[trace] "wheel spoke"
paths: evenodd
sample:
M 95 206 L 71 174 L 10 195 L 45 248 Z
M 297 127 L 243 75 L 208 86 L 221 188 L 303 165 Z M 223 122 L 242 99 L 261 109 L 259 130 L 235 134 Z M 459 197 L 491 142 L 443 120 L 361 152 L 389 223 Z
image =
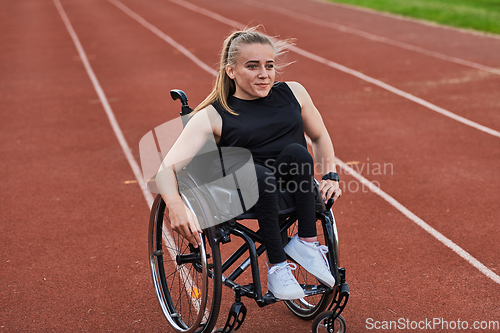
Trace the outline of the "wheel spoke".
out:
M 193 331 L 209 333 L 215 324 L 220 305 L 221 289 L 220 252 L 217 244 L 213 249 L 210 244 L 213 240 L 213 230 L 208 228 L 202 239 L 204 244 L 198 250 L 194 250 L 193 246 L 177 232 L 171 229 L 171 225 L 167 210 L 161 198 L 157 196 L 152 211 L 155 217 L 150 220 L 155 225 L 149 229 L 153 230 L 152 235 L 156 248 L 149 250 L 155 254 L 151 258 L 152 271 L 158 297 L 165 315 L 170 325 L 177 331 Z M 211 214 L 206 217 L 202 215 L 209 211 L 201 193 L 196 187 L 187 187 L 178 179 L 179 190 L 186 206 L 196 214 L 201 222 L 211 218 Z M 200 258 L 177 266 L 178 255 L 188 255 L 195 254 Z M 163 255 L 158 255 L 156 251 L 164 249 Z M 210 264 L 210 272 L 206 266 Z M 213 260 L 217 260 L 215 266 Z M 214 289 L 214 283 L 218 287 Z M 210 262 L 206 261 L 210 257 Z
M 316 294 L 297 299 L 298 300 L 285 301 L 285 303 L 290 310 L 296 315 L 304 319 L 314 319 L 319 313 L 325 309 L 329 302 L 330 298 L 330 294 Z M 316 278 L 299 265 L 298 268 L 294 271 L 294 275 L 299 283 L 302 285 L 320 285 Z M 316 223 L 318 232 L 317 235 L 319 242 L 324 244 L 325 240 L 321 219 L 318 219 Z M 298 222 L 294 222 L 287 231 L 288 237 L 292 237 L 298 232 Z

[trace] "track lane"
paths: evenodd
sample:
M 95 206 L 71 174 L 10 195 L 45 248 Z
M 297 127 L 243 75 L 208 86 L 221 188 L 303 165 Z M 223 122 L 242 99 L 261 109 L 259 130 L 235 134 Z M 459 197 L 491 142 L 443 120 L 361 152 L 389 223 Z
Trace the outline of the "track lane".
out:
M 104 109 L 114 133 L 131 168 L 147 203 L 149 207 L 151 207 L 154 199 L 150 192 L 148 191 L 146 183 L 142 176 L 142 171 L 132 154 L 131 149 L 123 134 L 110 105 L 109 101 L 100 84 L 90 64 L 86 53 L 81 44 L 77 35 L 72 26 L 66 13 L 59 0 L 53 0 L 54 3 L 76 47 L 79 57 L 82 62 L 92 84 L 99 98 L 99 100 Z
M 143 285 L 150 285 L 149 276 L 144 276 L 145 240 L 135 236 L 144 233 L 147 227 L 137 223 L 148 211 L 139 191 L 133 191 L 123 182 L 133 176 L 100 105 L 92 102 L 96 95 L 52 1 L 9 2 L 5 9 L 10 18 L 7 29 L 1 33 L 9 38 L 8 51 L 2 51 L 2 63 L 10 64 L 1 77 L 3 114 L 8 118 L 2 124 L 2 134 L 6 139 L 2 144 L 2 168 L 6 173 L 6 181 L 2 182 L 1 198 L 3 211 L 1 227 L 2 249 L 1 279 L 2 283 L 1 303 L 2 331 L 67 331 L 69 326 L 73 331 L 105 331 L 111 328 L 124 331 L 133 327 L 135 321 L 156 319 L 155 308 L 147 309 L 151 302 L 141 296 Z
M 344 262 L 348 265 L 349 274 L 352 289 L 358 292 L 357 296 L 366 295 L 366 298 L 352 298 L 346 312 L 350 330 L 362 331 L 364 326 L 363 318 L 376 315 L 380 317 L 394 314 L 390 310 L 397 310 L 397 315 L 420 316 L 414 319 L 421 319 L 421 314 L 431 309 L 433 313 L 440 314 L 445 316 L 458 315 L 465 317 L 476 316 L 481 319 L 489 319 L 483 316 L 490 314 L 494 305 L 495 293 L 487 295 L 488 291 L 495 290 L 487 282 L 479 287 L 473 287 L 469 289 L 469 283 L 474 280 L 483 281 L 480 274 L 470 273 L 470 268 L 455 256 L 449 256 L 449 252 L 443 251 L 441 247 L 434 244 L 426 244 L 426 235 L 408 225 L 405 218 L 395 217 L 386 222 L 382 218 L 388 211 L 384 209 L 384 204 L 371 195 L 355 195 L 352 203 L 339 206 L 336 211 L 340 211 L 344 216 L 371 216 L 376 212 L 380 214 L 372 219 L 363 220 L 367 228 L 359 227 L 360 222 L 350 218 L 341 218 L 344 222 L 341 227 L 346 229 L 340 230 Z M 142 44 L 133 43 L 127 46 L 125 41 L 115 44 L 110 44 L 116 31 L 112 31 L 108 36 L 103 36 L 100 42 L 95 45 L 94 64 L 101 67 L 98 73 L 98 77 L 104 73 L 109 77 L 108 89 L 119 91 L 119 83 L 122 82 L 122 89 L 140 80 L 129 80 L 137 76 L 141 78 L 145 75 L 137 71 L 136 76 L 131 75 L 127 72 L 131 59 L 124 56 L 141 48 Z M 285 321 L 292 327 L 292 331 L 302 332 L 310 326 L 299 321 L 286 311 L 283 304 L 278 304 L 264 309 L 252 308 L 251 302 L 246 302 L 252 315 L 248 322 L 243 326 L 242 331 L 252 332 L 256 329 L 265 331 L 270 329 L 279 331 Z M 147 113 L 153 112 L 158 108 L 166 108 L 161 100 L 161 92 L 156 91 L 156 84 L 160 84 L 158 78 L 152 78 L 147 89 L 140 90 L 143 94 L 141 98 L 137 97 L 137 104 L 128 106 L 131 110 L 127 112 L 119 113 L 120 123 L 124 122 L 128 126 L 126 132 L 127 137 L 140 137 L 144 133 L 139 133 L 143 128 L 137 130 L 133 122 L 138 123 L 138 127 L 146 127 L 137 116 L 137 105 L 143 105 L 150 99 L 156 101 L 157 105 L 151 101 L 151 109 Z M 100 12 L 104 11 L 106 15 L 102 15 L 100 20 L 92 19 L 97 14 L 93 11 L 87 12 L 89 20 L 81 20 L 79 32 L 89 29 L 87 22 L 91 22 L 94 29 L 87 37 L 86 45 L 92 45 L 96 40 L 96 31 L 106 31 L 98 27 L 107 27 L 106 22 L 109 18 L 105 7 L 98 7 Z M 130 329 L 130 321 L 118 322 L 115 315 L 122 314 L 112 311 L 109 317 L 100 321 L 93 316 L 86 327 L 102 328 L 111 325 L 115 328 Z M 405 267 L 405 274 L 412 276 L 411 281 L 416 284 L 408 287 L 403 285 L 401 275 L 389 276 L 381 273 L 393 270 L 394 262 L 403 264 L 408 260 L 415 260 L 415 257 L 419 258 L 414 266 Z M 479 305 L 470 313 L 466 311 L 466 307 L 461 305 L 456 310 L 456 293 L 447 294 L 448 289 L 457 287 L 456 281 L 461 281 L 460 290 L 464 298 Z M 403 234 L 420 236 L 422 242 L 414 242 L 415 247 L 422 250 L 407 249 L 407 239 L 401 236 Z M 282 312 L 284 316 L 274 321 L 267 322 L 261 319 L 270 317 L 268 311 L 275 309 L 277 313 Z M 451 267 L 455 266 L 452 276 L 439 265 L 443 257 L 449 262 Z M 152 315 L 146 317 L 154 319 L 146 324 L 148 328 L 156 329 L 156 323 L 162 327 L 162 320 Z M 374 247 L 361 249 L 358 253 L 358 245 L 362 238 L 364 243 L 368 238 Z M 137 302 L 135 310 L 141 311 L 144 306 L 144 298 L 140 296 L 133 300 Z M 82 7 L 75 6 L 72 19 L 78 20 Z M 432 290 L 428 295 L 422 295 L 417 292 L 418 286 Z M 402 294 L 411 298 L 408 304 L 400 304 Z M 442 309 L 436 308 L 435 299 L 436 294 L 440 297 Z M 124 48 L 112 55 L 109 49 L 113 49 L 122 44 Z M 130 302 L 130 295 L 117 297 L 119 301 Z M 403 255 L 393 252 L 398 245 L 402 245 Z M 157 304 L 146 303 L 146 308 L 157 309 Z M 118 82 L 113 80 L 113 76 L 125 73 Z M 196 69 L 192 83 L 200 76 L 200 71 Z M 437 281 L 443 285 L 429 286 L 429 281 Z M 194 90 L 193 93 L 202 96 L 207 92 Z M 135 41 L 137 42 L 146 37 L 139 33 Z M 130 24 L 116 25 L 118 31 Z M 377 303 L 377 309 L 373 309 L 375 304 L 366 302 L 374 299 Z M 375 224 L 378 228 L 376 232 L 368 233 Z M 148 280 L 146 285 L 142 285 L 141 291 L 150 287 Z M 329 127 L 332 128 L 333 120 L 328 117 Z M 214 46 L 219 47 L 220 41 L 216 42 L 214 37 Z M 127 94 L 131 94 L 137 91 L 131 88 Z M 140 214 L 139 220 L 144 222 L 144 216 Z M 169 110 L 174 115 L 178 108 L 175 102 L 175 112 Z M 184 30 L 172 30 L 180 34 Z M 354 83 L 345 88 L 356 87 Z M 150 50 L 141 55 L 146 57 Z M 388 253 L 386 258 L 379 255 Z M 144 69 L 150 71 L 153 66 Z M 348 238 L 355 232 L 354 238 Z M 431 253 L 437 257 L 427 256 Z M 161 117 L 165 117 L 165 113 L 161 113 Z M 367 152 L 363 150 L 359 156 Z M 125 105 L 120 104 L 119 110 Z M 159 46 L 155 43 L 153 49 Z M 143 199 L 137 199 L 141 204 Z M 42 313 L 42 318 L 48 314 Z M 407 227 L 402 230 L 401 225 Z M 256 325 L 249 325 L 250 321 Z M 101 23 L 96 26 L 97 20 Z M 123 159 L 120 163 L 126 164 Z M 379 244 L 384 241 L 388 244 Z M 125 104 L 132 103 L 128 100 Z M 368 268 L 367 262 L 371 262 Z M 373 284 L 378 287 L 374 289 Z M 81 316 L 78 311 L 76 315 Z
M 94 1 L 87 5 L 62 2 L 84 46 L 89 49 L 88 53 L 93 55 L 92 65 L 106 94 L 114 100 L 112 106 L 119 123 L 131 145 L 135 157 L 139 162 L 138 142 L 147 132 L 169 120 L 176 118 L 179 114 L 178 102 L 170 99 L 169 91 L 174 88 L 192 87 L 193 92 L 189 96 L 191 100 L 202 99 L 205 90 L 210 90 L 214 76 L 202 71 L 186 75 L 186 67 L 192 66 L 192 62 L 177 50 L 131 19 L 109 2 Z M 169 9 L 151 13 L 157 17 L 163 17 L 164 22 L 171 22 L 181 14 Z M 99 29 L 89 29 L 85 27 L 90 23 L 99 25 Z M 114 29 L 106 28 L 106 20 L 113 20 L 107 23 L 112 25 Z

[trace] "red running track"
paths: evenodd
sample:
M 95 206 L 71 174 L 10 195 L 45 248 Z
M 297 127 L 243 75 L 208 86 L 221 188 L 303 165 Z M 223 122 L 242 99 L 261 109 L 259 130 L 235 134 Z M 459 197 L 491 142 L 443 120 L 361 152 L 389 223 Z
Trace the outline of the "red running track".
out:
M 6 2 L 0 13 L 0 75 L 2 180 L 1 188 L 2 218 L 0 233 L 2 243 L 0 328 L 4 331 L 172 331 L 161 314 L 152 287 L 147 259 L 147 224 L 149 209 L 63 21 L 52 0 Z M 367 180 L 376 181 L 385 192 L 485 266 L 493 275 L 500 271 L 498 233 L 500 139 L 449 118 L 380 87 L 291 51 L 287 60 L 296 62 L 285 69 L 279 80 L 297 80 L 307 88 L 323 116 L 341 160 L 351 163 Z M 223 38 L 233 30 L 221 16 L 246 25 L 262 23 L 269 34 L 295 38 L 299 48 L 362 73 L 493 130 L 500 131 L 500 75 L 325 26 L 317 22 L 332 22 L 447 56 L 498 69 L 500 65 L 500 39 L 400 19 L 318 1 L 292 0 L 210 2 L 195 0 L 188 2 L 220 15 L 219 20 L 167 0 L 125 0 L 121 2 L 190 51 L 204 63 L 215 68 Z M 367 332 L 367 319 L 419 321 L 438 317 L 448 321 L 500 321 L 499 283 L 484 274 L 374 193 L 355 189 L 359 182 L 344 173 L 345 195 L 335 206 L 341 246 L 341 265 L 346 267 L 352 296 L 344 313 L 350 332 Z M 108 1 L 91 0 L 83 2 L 61 1 L 136 160 L 140 138 L 154 127 L 176 117 L 180 107 L 167 96 L 171 88 L 185 89 L 193 106 L 202 100 L 213 86 L 213 76 Z M 281 302 L 261 309 L 247 299 L 248 317 L 240 332 L 309 332 L 311 323 L 295 318 Z M 233 299 L 226 289 L 220 317 L 221 325 Z M 386 172 L 377 172 L 377 165 L 387 165 Z

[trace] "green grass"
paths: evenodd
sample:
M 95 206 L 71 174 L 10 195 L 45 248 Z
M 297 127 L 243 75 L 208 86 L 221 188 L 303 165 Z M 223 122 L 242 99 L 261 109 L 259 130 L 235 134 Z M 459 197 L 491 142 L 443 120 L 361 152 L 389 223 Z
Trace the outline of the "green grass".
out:
M 333 2 L 342 3 L 369 8 L 383 12 L 387 12 L 409 17 L 431 21 L 446 25 L 463 28 L 476 30 L 498 34 L 500 34 L 500 0 L 328 0 Z

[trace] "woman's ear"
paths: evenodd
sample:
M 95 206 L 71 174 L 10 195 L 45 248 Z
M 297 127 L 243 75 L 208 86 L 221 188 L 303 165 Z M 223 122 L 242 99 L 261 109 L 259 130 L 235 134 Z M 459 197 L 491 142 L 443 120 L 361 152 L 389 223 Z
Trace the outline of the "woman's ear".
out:
M 234 71 L 231 65 L 227 64 L 225 70 L 226 70 L 226 74 L 227 74 L 229 78 L 234 80 L 235 77 L 234 72 Z

